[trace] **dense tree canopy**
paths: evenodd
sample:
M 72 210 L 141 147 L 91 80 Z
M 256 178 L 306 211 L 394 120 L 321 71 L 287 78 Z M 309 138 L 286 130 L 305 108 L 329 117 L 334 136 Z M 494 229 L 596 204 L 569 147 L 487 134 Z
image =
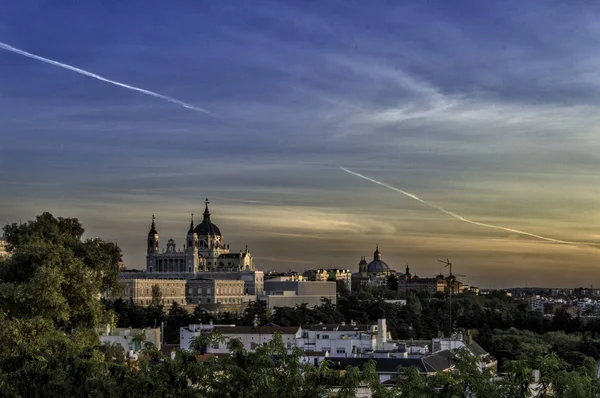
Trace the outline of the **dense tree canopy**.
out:
M 82 240 L 83 228 L 76 219 L 54 217 L 47 212 L 32 221 L 19 225 L 15 224 L 4 226 L 4 236 L 12 255 L 0 262 L 0 338 L 2 354 L 13 354 L 27 346 L 39 346 L 30 342 L 41 343 L 46 334 L 60 332 L 90 341 L 94 339 L 98 325 L 113 322 L 113 314 L 107 311 L 98 299 L 103 290 L 117 288 L 120 251 L 115 244 L 97 239 Z

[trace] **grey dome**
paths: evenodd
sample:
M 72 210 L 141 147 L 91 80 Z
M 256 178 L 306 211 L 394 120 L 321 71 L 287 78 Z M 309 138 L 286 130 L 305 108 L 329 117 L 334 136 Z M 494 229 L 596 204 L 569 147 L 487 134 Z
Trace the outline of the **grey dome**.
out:
M 376 249 L 374 253 L 373 260 L 367 266 L 367 272 L 372 273 L 389 273 L 390 269 L 388 265 L 382 260 L 382 255 L 379 249 L 377 244 Z
M 219 228 L 214 224 L 210 220 L 210 212 L 208 208 L 209 201 L 206 198 L 205 205 L 206 205 L 205 210 L 203 214 L 203 221 L 195 227 L 194 232 L 199 236 L 222 236 Z
M 389 267 L 384 261 L 380 260 L 375 260 L 371 262 L 370 262 L 367 267 L 367 272 L 372 273 L 390 272 L 390 268 Z
M 195 227 L 194 232 L 199 236 L 205 235 L 216 236 L 222 236 L 219 228 L 208 220 L 204 220 L 203 222 L 199 224 Z

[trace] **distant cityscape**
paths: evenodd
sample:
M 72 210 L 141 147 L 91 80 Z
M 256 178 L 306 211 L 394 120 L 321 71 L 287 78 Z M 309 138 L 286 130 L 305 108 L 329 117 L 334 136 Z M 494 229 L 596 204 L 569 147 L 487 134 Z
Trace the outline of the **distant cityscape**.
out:
M 280 337 L 288 353 L 299 352 L 299 363 L 319 366 L 327 360 L 330 368 L 341 372 L 349 366 L 361 368 L 373 360 L 380 384 L 394 382 L 403 376 L 403 369 L 415 368 L 424 376 L 455 371 L 460 361 L 457 349 L 475 359 L 479 372 L 497 373 L 498 360 L 474 340 L 470 329 L 454 327 L 452 321 L 452 298 L 509 297 L 527 305 L 527 310 L 541 319 L 553 320 L 560 314 L 567 319 L 575 319 L 583 326 L 593 327 L 600 318 L 600 288 L 553 288 L 531 287 L 496 290 L 470 286 L 453 273 L 450 261 L 444 262 L 450 272 L 433 276 L 420 276 L 407 265 L 401 273 L 384 261 L 383 251 L 376 243 L 372 258 L 360 257 L 356 269 L 308 269 L 302 272 L 276 272 L 257 269 L 249 246 L 236 250 L 226 243 L 219 227 L 213 223 L 207 198 L 201 222 L 196 223 L 192 214 L 183 245 L 179 247 L 174 239 L 168 239 L 165 246 L 161 248 L 160 223 L 152 216 L 146 240 L 146 269 L 128 269 L 122 260 L 118 263 L 119 289 L 103 291 L 102 297 L 106 303 L 119 302 L 139 308 L 158 308 L 164 318 L 163 308 L 180 308 L 199 319 L 210 319 L 206 323 L 177 324 L 179 335 L 165 345 L 165 322 L 142 328 L 106 326 L 99 336 L 101 344 L 122 347 L 129 361 L 138 361 L 145 350 L 142 341 L 151 344 L 174 359 L 178 349 L 198 354 L 197 341 L 216 335 L 220 340 L 210 344 L 196 358 L 201 362 L 214 357 L 228 357 L 231 353 L 230 341 L 237 340 L 246 352 L 253 353 Z M 354 320 L 331 323 L 298 324 L 283 326 L 271 322 L 261 323 L 256 314 L 252 326 L 240 323 L 241 317 L 261 307 L 276 314 L 287 308 L 292 311 L 315 310 L 327 305 L 335 306 L 343 296 L 346 300 L 355 291 L 359 302 L 362 292 L 397 312 L 425 299 L 449 304 L 448 313 L 437 314 L 438 319 L 448 316 L 446 325 L 430 338 L 399 338 L 390 334 L 385 313 L 375 322 L 357 324 Z M 534 392 L 539 386 L 539 373 L 536 369 L 532 374 L 529 388 Z M 0 257 L 11 257 L 10 247 L 5 241 L 0 241 Z M 237 320 L 234 323 L 213 323 L 212 318 Z M 398 312 L 390 321 L 398 320 Z

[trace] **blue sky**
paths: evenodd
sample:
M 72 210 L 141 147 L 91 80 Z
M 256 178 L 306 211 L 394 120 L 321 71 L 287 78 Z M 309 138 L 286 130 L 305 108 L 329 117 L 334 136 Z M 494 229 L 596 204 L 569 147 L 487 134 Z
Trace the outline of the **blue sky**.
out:
M 0 49 L 0 224 L 31 218 L 43 211 L 80 218 L 91 235 L 119 241 L 129 267 L 142 267 L 149 218 L 154 212 L 162 238 L 182 240 L 191 213 L 201 214 L 205 197 L 211 198 L 213 217 L 232 247 L 250 246 L 258 267 L 265 269 L 298 269 L 331 265 L 355 269 L 362 254 L 369 257 L 377 242 L 390 266 L 402 270 L 407 262 L 418 275 L 429 276 L 440 271 L 436 259 L 450 257 L 470 283 L 482 286 L 600 284 L 596 274 L 597 249 L 553 244 L 463 223 L 408 198 L 340 171 L 339 164 L 410 192 L 471 219 L 571 241 L 597 242 L 600 217 L 599 151 L 600 59 L 598 48 L 600 6 L 588 2 L 448 1 L 430 2 L 355 1 L 259 2 L 136 1 L 122 2 L 22 1 L 0 5 L 0 42 L 131 85 L 157 92 L 214 112 L 214 117 Z

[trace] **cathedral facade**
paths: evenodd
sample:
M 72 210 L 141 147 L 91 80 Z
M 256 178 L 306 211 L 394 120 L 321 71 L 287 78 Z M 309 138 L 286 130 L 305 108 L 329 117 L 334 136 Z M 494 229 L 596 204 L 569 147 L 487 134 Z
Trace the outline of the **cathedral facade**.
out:
M 178 248 L 173 238 L 168 240 L 165 248 L 161 252 L 160 245 L 160 238 L 153 215 L 152 222 L 147 241 L 146 272 L 156 274 L 171 274 L 175 273 L 184 274 L 193 274 L 207 272 L 229 272 L 254 271 L 251 254 L 246 246 L 245 251 L 231 252 L 229 246 L 223 242 L 223 237 L 219 228 L 211 222 L 208 198 L 205 203 L 202 223 L 195 225 L 192 213 L 190 225 L 186 235 L 185 242 L 182 248 Z

